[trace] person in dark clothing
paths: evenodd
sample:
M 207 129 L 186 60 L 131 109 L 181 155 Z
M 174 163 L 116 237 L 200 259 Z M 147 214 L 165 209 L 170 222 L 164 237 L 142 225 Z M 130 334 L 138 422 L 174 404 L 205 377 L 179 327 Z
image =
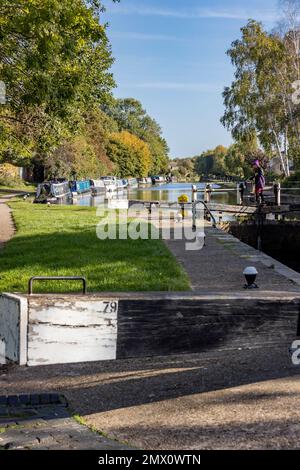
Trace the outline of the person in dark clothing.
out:
M 255 186 L 255 192 L 256 202 L 259 203 L 264 203 L 264 197 L 265 179 L 263 169 L 262 169 L 259 161 L 255 160 L 253 163 L 253 168 L 255 173 L 251 180 L 254 180 Z

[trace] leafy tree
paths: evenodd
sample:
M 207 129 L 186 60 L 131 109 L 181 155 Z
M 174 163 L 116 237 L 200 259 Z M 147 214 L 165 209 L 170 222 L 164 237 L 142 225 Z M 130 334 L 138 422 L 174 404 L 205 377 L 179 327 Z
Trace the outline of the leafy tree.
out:
M 299 58 L 299 45 L 300 29 L 287 31 L 281 36 L 278 31 L 270 34 L 264 31 L 261 24 L 251 20 L 242 30 L 242 39 L 235 41 L 228 53 L 235 68 L 235 79 L 231 86 L 226 88 L 223 95 L 226 110 L 221 122 L 231 131 L 234 138 L 239 142 L 257 134 L 260 143 L 270 157 L 276 155 L 280 158 L 285 175 L 289 176 L 289 153 L 295 146 L 300 149 L 299 103 L 293 99 L 295 92 L 292 85 L 300 77 Z M 298 38 L 296 47 L 295 37 Z M 289 0 L 283 3 L 292 3 Z
M 0 108 L 1 138 L 1 158 L 7 159 L 12 151 L 12 158 L 23 160 L 25 152 L 27 157 L 44 159 L 50 156 L 62 141 L 75 132 L 80 124 L 82 111 L 103 102 L 114 85 L 113 79 L 109 69 L 113 61 L 105 27 L 99 24 L 99 13 L 101 9 L 101 3 L 96 1 L 72 0 L 0 0 L 0 76 L 6 85 L 8 103 Z
M 195 165 L 195 170 L 199 176 L 205 175 L 206 177 L 213 174 L 219 176 L 226 176 L 228 173 L 226 165 L 226 161 L 227 149 L 221 145 L 218 145 L 214 150 L 210 150 L 203 152 L 200 156 L 196 158 Z
M 169 149 L 166 141 L 162 136 L 162 132 L 158 123 L 146 113 L 139 101 L 132 98 L 127 98 L 125 99 L 116 99 L 102 106 L 103 111 L 111 117 L 118 125 L 119 131 L 125 130 L 135 135 L 148 144 L 152 158 L 151 173 L 154 174 L 167 173 L 169 161 L 168 155 Z
M 106 148 L 109 142 L 109 137 L 110 133 L 116 130 L 117 126 L 111 119 L 98 109 L 88 112 L 83 115 L 84 120 L 77 135 L 65 139 L 53 153 L 50 159 L 47 160 L 45 170 L 45 177 L 49 179 L 55 177 L 64 177 L 69 179 L 78 178 L 98 178 L 101 176 L 115 172 L 115 166 L 109 158 L 107 154 Z
M 227 153 L 225 158 L 225 162 L 227 170 L 227 174 L 231 176 L 245 179 L 249 178 L 253 172 L 252 168 L 252 164 L 254 160 L 259 160 L 264 168 L 267 169 L 268 159 L 266 155 L 262 150 L 258 148 L 257 142 L 256 140 L 252 140 L 248 142 L 238 142 L 230 146 Z
M 111 134 L 109 143 L 107 147 L 107 152 L 110 158 L 116 165 L 116 174 L 121 177 L 144 177 L 148 176 L 151 166 L 151 155 L 148 144 L 143 141 L 136 136 L 126 131 Z
M 227 153 L 227 149 L 224 146 L 220 145 L 214 149 L 214 159 L 213 166 L 212 170 L 215 175 L 221 175 L 219 176 L 225 175 L 227 171 L 225 159 Z
M 214 164 L 214 156 L 213 151 L 206 151 L 196 158 L 195 169 L 196 173 L 200 176 L 204 176 L 203 175 L 207 176 L 212 173 L 212 171 Z

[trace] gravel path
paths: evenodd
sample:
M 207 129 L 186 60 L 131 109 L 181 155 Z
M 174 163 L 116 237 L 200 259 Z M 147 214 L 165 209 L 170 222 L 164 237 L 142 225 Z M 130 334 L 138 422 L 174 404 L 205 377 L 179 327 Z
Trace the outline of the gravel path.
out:
M 8 196 L 1 196 L 0 199 L 0 248 L 8 241 L 11 239 L 15 232 L 15 229 L 11 213 L 11 209 L 6 205 L 7 201 L 13 197 L 17 196 L 15 195 L 10 195 Z

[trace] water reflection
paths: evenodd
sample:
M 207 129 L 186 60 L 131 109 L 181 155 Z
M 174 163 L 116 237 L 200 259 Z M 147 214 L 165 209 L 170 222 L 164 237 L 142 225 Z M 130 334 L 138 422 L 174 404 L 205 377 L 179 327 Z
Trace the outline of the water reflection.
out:
M 101 205 L 108 199 L 125 199 L 147 201 L 153 201 L 176 202 L 179 196 L 185 193 L 191 201 L 192 195 L 192 183 L 171 183 L 173 184 L 168 184 L 153 186 L 147 186 L 139 188 L 134 188 L 118 193 L 108 194 L 107 196 L 101 195 L 94 197 L 90 195 L 83 195 L 73 199 L 72 204 L 82 206 L 89 206 L 93 207 Z M 218 189 L 227 189 L 224 186 L 212 185 L 214 191 L 212 195 L 212 202 L 227 204 L 237 204 L 237 193 L 230 188 L 231 190 L 227 192 L 218 192 Z M 204 200 L 204 193 L 198 193 L 198 200 Z M 199 182 L 196 186 L 200 189 L 204 189 L 205 185 Z

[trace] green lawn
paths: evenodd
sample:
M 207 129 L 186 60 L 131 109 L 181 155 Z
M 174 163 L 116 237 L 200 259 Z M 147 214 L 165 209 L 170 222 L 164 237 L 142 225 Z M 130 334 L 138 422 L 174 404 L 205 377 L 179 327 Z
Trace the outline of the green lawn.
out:
M 34 205 L 29 202 L 15 201 L 11 203 L 18 234 L 0 251 L 0 292 L 26 292 L 28 280 L 31 276 L 41 275 L 52 276 L 85 276 L 88 280 L 88 291 L 181 291 L 190 289 L 189 282 L 186 274 L 161 240 L 99 240 L 96 235 L 96 226 L 100 219 L 96 215 L 96 210 L 92 208 L 73 206 L 58 206 Z M 80 284 L 56 282 L 36 284 L 35 292 L 55 291 L 60 292 L 80 290 Z
M 9 186 L 0 184 L 0 193 L 2 189 L 3 190 L 15 191 L 26 192 L 26 191 L 31 192 L 36 192 L 37 186 L 26 182 L 22 182 L 22 183 L 15 185 Z

